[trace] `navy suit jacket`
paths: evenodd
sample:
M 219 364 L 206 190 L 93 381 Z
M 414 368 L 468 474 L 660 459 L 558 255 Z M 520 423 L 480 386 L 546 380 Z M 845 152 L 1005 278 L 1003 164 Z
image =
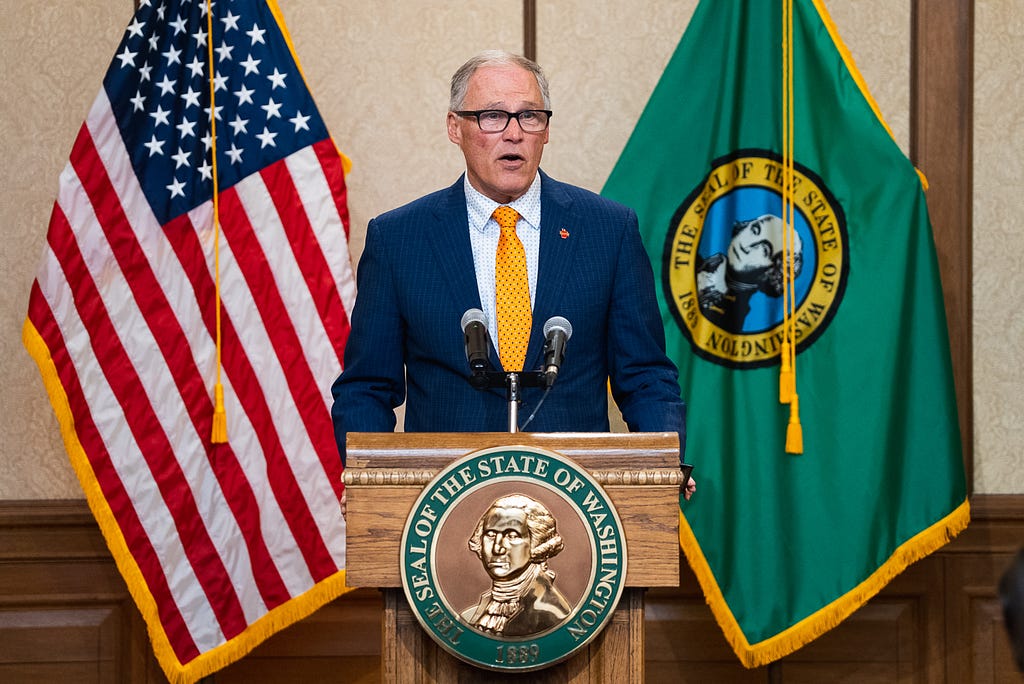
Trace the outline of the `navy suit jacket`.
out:
M 508 431 L 508 407 L 505 389 L 478 390 L 471 386 L 460 320 L 466 310 L 481 307 L 471 248 L 463 178 L 455 184 L 371 220 L 357 274 L 358 291 L 344 358 L 344 370 L 332 387 L 335 434 L 343 459 L 346 432 L 392 431 L 396 424 L 394 409 L 405 401 L 405 431 L 414 432 Z M 685 437 L 685 407 L 680 397 L 677 368 L 665 355 L 664 333 L 655 297 L 653 274 L 639 235 L 637 217 L 631 209 L 583 189 L 556 181 L 541 172 L 541 238 L 532 330 L 524 369 L 539 369 L 543 361 L 543 324 L 552 316 L 564 316 L 574 329 L 556 382 L 528 429 L 539 432 L 600 432 L 609 430 L 606 384 L 610 377 L 613 396 L 630 431 L 678 431 L 682 450 Z M 523 389 L 520 422 L 532 413 L 543 391 L 540 387 Z M 491 364 L 498 370 L 502 366 L 491 344 Z

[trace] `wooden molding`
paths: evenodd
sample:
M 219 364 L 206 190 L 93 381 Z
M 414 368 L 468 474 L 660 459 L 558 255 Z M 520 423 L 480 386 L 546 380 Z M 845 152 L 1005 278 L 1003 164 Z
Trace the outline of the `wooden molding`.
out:
M 928 179 L 927 201 L 935 238 L 950 336 L 950 343 L 959 414 L 961 437 L 969 489 L 973 481 L 972 263 L 973 226 L 973 76 L 974 0 L 912 0 L 911 21 L 911 158 Z

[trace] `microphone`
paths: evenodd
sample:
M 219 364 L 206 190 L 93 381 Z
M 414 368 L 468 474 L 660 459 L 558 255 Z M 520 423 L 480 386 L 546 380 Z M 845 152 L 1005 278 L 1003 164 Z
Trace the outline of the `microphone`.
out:
M 473 375 L 475 376 L 486 371 L 489 366 L 489 336 L 487 328 L 487 320 L 485 315 L 480 309 L 472 308 L 465 312 L 461 320 L 461 326 L 464 333 L 465 349 L 468 362 Z
M 566 344 L 572 334 L 572 327 L 568 320 L 560 316 L 555 316 L 548 319 L 543 326 L 543 331 L 545 336 L 544 355 L 544 373 L 546 387 L 550 388 L 554 384 L 564 357 Z

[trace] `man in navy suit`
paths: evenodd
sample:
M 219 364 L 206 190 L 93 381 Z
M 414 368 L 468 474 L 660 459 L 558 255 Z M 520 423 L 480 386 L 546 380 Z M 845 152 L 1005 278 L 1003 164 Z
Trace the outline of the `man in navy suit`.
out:
M 345 353 L 345 369 L 332 387 L 335 433 L 342 456 L 347 432 L 392 431 L 396 426 L 395 408 L 405 402 L 405 431 L 509 431 L 507 390 L 473 388 L 460 321 L 467 309 L 480 309 L 486 314 L 491 342 L 499 346 L 495 310 L 495 255 L 500 231 L 492 212 L 498 206 L 510 206 L 520 214 L 515 230 L 524 247 L 532 310 L 532 323 L 523 371 L 537 370 L 543 362 L 544 324 L 551 316 L 563 316 L 572 325 L 572 335 L 555 383 L 528 428 L 540 432 L 608 431 L 607 382 L 630 431 L 678 431 L 681 449 L 685 442 L 685 405 L 681 400 L 676 367 L 667 357 L 650 264 L 641 243 L 634 211 L 583 189 L 556 181 L 538 169 L 549 136 L 550 100 L 546 78 L 537 64 L 517 55 L 490 50 L 471 59 L 453 75 L 447 125 L 449 139 L 463 150 L 467 172 L 451 186 L 373 219 L 368 225 L 365 248 L 358 267 L 358 292 Z M 542 399 L 542 387 L 525 387 L 521 393 L 523 417 Z M 494 369 L 503 368 L 493 346 L 489 356 Z

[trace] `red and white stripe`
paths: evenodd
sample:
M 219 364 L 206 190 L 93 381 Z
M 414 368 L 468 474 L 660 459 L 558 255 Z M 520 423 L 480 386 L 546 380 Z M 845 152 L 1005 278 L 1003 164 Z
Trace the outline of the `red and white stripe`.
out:
M 211 445 L 212 387 L 216 372 L 214 233 L 211 201 L 161 227 L 152 212 L 134 174 L 105 93 L 101 92 L 79 135 L 61 181 L 42 264 L 30 298 L 29 320 L 49 350 L 89 470 L 78 475 L 98 487 L 156 611 L 166 639 L 181 664 L 236 638 L 258 619 L 344 569 L 344 527 L 338 503 L 341 469 L 330 418 L 330 384 L 339 372 L 355 290 L 347 239 L 344 180 L 340 156 L 329 139 L 304 149 L 220 192 L 220 292 L 222 303 L 222 366 L 229 444 Z

